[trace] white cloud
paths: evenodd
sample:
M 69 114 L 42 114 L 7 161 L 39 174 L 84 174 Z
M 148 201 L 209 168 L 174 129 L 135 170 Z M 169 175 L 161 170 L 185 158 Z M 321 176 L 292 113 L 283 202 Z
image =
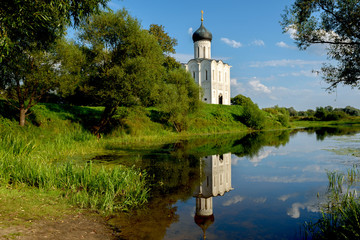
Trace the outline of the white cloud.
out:
M 237 195 L 226 201 L 221 205 L 225 206 L 229 206 L 235 204 L 239 202 L 241 202 L 246 198 L 238 195 Z
M 318 201 L 317 201 L 313 199 L 309 201 L 310 202 L 302 203 L 298 203 L 300 202 L 293 203 L 291 208 L 287 210 L 287 215 L 291 217 L 296 219 L 300 217 L 300 209 L 304 210 L 305 209 L 309 212 L 320 212 L 319 205 Z
M 300 217 L 300 209 L 305 209 L 305 206 L 303 204 L 299 203 L 294 203 L 291 208 L 287 210 L 287 215 L 291 217 L 291 218 L 295 218 L 296 219 Z
M 270 177 L 262 176 L 251 176 L 247 177 L 247 181 L 260 182 L 281 183 L 296 183 L 315 182 L 319 182 L 323 181 L 320 177 L 316 176 L 311 177 L 299 176 L 293 175 L 291 176 L 282 176 L 284 177 L 276 176 L 268 176 Z
M 237 78 L 231 78 L 230 82 L 231 88 L 231 92 L 236 93 L 236 95 L 245 93 L 245 88 L 243 83 L 239 82 Z
M 308 165 L 310 166 L 306 166 L 303 170 L 305 172 L 310 172 L 321 173 L 325 172 L 325 170 L 324 166 L 316 165 Z
M 278 198 L 278 200 L 280 200 L 284 202 L 288 200 L 289 198 L 298 196 L 298 194 L 296 193 L 293 194 L 283 195 Z
M 193 28 L 191 27 L 190 27 L 187 32 L 188 32 L 188 34 L 192 36 L 193 32 Z
M 222 41 L 226 44 L 234 48 L 239 48 L 243 45 L 241 43 L 234 40 L 233 40 L 226 38 L 221 38 L 221 42 Z
M 312 65 L 312 66 L 316 65 L 320 65 L 324 62 L 320 61 L 309 61 L 297 59 L 298 60 L 285 59 L 281 59 L 283 60 L 273 60 L 260 62 L 256 62 L 251 64 L 250 67 L 260 68 L 261 67 L 302 67 L 306 65 Z
M 267 149 L 269 150 L 262 150 L 255 156 L 250 159 L 250 163 L 251 161 L 255 167 L 258 166 L 258 165 L 262 160 L 266 158 L 272 153 L 272 149 Z
M 289 34 L 289 35 L 291 39 L 295 39 L 296 37 L 297 31 L 295 27 L 295 26 L 292 25 L 292 26 L 287 27 L 286 29 L 286 33 Z
M 298 49 L 294 46 L 290 46 L 284 42 L 282 41 L 279 42 L 278 43 L 277 41 L 276 46 L 283 48 L 294 49 Z
M 268 87 L 261 83 L 259 82 L 261 81 L 254 79 L 256 80 L 253 80 L 249 81 L 249 85 L 253 88 L 252 89 L 258 92 L 269 93 L 271 93 L 271 91 Z
M 326 55 L 327 51 L 327 48 L 330 46 L 327 44 L 314 44 L 307 48 L 308 53 L 314 54 L 320 56 Z M 321 30 L 320 29 L 319 34 L 325 42 L 326 41 L 335 41 L 333 40 L 339 37 L 335 32 L 331 31 L 332 32 L 327 32 L 323 30 Z M 294 27 L 293 25 L 286 28 L 287 33 L 290 37 L 291 39 L 295 40 L 297 33 L 295 26 Z
M 317 73 L 312 70 L 304 70 L 300 71 L 287 73 L 282 73 L 277 76 L 282 77 L 289 77 L 287 76 L 300 77 L 304 76 L 307 77 L 317 77 L 318 75 Z
M 254 40 L 252 43 L 252 45 L 259 46 L 265 46 L 265 44 L 263 40 Z
M 258 204 L 262 204 L 266 202 L 267 200 L 267 198 L 265 197 L 258 197 L 260 198 L 255 198 L 253 201 Z

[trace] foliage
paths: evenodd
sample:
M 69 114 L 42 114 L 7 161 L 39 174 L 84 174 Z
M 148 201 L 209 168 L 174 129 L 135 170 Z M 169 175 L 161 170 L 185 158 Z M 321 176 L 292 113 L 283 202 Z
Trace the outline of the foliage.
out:
M 54 51 L 45 52 L 41 51 L 31 51 L 33 52 L 22 53 L 24 52 L 15 53 L 13 52 L 10 54 L 12 58 L 11 61 L 4 61 L 0 66 L 0 89 L 4 90 L 3 96 L 11 104 L 19 110 L 19 122 L 21 126 L 24 126 L 26 113 L 30 110 L 30 108 L 37 104 L 46 93 L 50 90 L 54 90 L 57 88 L 60 81 L 59 74 L 58 62 Z
M 59 71 L 61 63 L 56 57 L 56 50 L 62 50 L 66 48 L 54 48 L 57 39 L 64 35 L 66 27 L 70 25 L 77 26 L 81 19 L 99 10 L 100 4 L 104 7 L 108 0 L 80 1 L 63 0 L 43 1 L 26 1 L 3 1 L 0 6 L 0 63 L 0 90 L 5 98 L 19 110 L 19 125 L 25 126 L 25 117 L 29 110 L 41 100 L 41 98 L 51 90 L 55 91 L 61 82 L 68 83 L 65 81 L 60 81 L 60 75 Z M 62 84 L 65 86 L 71 86 L 71 84 Z
M 239 94 L 233 98 L 231 98 L 231 104 L 234 105 L 246 105 L 253 104 L 252 100 L 250 98 L 240 94 Z
M 291 108 L 286 108 L 293 120 L 303 120 L 316 121 L 314 120 L 323 121 L 335 121 L 345 119 L 352 117 L 355 117 L 360 115 L 360 110 L 350 106 L 346 106 L 345 108 L 334 108 L 330 106 L 325 106 L 327 107 L 317 107 L 315 111 L 311 109 L 309 109 L 306 111 L 301 111 L 297 112 L 295 109 Z
M 149 33 L 156 37 L 157 40 L 162 49 L 163 53 L 167 54 L 171 53 L 175 53 L 175 46 L 177 45 L 177 41 L 175 38 L 171 38 L 166 31 L 165 33 L 164 26 L 155 24 L 151 24 L 149 29 Z
M 281 22 L 284 32 L 291 32 L 297 44 L 300 49 L 305 49 L 311 45 L 316 44 L 324 44 L 327 48 L 327 54 L 329 58 L 339 62 L 336 66 L 329 64 L 324 64 L 321 70 L 323 74 L 324 79 L 329 85 L 328 90 L 334 90 L 340 84 L 350 85 L 352 87 L 359 87 L 360 65 L 360 30 L 358 22 L 360 21 L 360 8 L 358 0 L 295 0 L 291 7 L 286 9 Z
M 269 113 L 273 117 L 275 121 L 278 121 L 281 125 L 282 126 L 287 127 L 289 126 L 289 122 L 290 116 L 288 109 L 284 108 L 281 108 L 277 106 L 272 107 L 274 108 L 270 108 L 262 109 L 265 111 Z
M 161 101 L 159 106 L 163 113 L 163 119 L 173 126 L 177 132 L 181 132 L 187 129 L 189 124 L 188 121 L 188 115 L 193 112 L 197 110 L 200 106 L 200 96 L 199 98 L 200 89 L 194 81 L 190 74 L 184 69 L 181 68 L 168 71 L 164 79 L 165 83 L 163 87 L 161 97 Z
M 97 141 L 94 136 L 80 127 L 75 123 L 70 124 L 65 113 L 48 113 L 46 109 L 38 109 L 40 113 L 48 117 L 54 114 L 48 124 L 42 124 L 40 128 L 32 125 L 26 126 L 26 129 L 19 127 L 13 122 L 0 119 L 0 185 L 15 187 L 19 184 L 48 191 L 56 191 L 76 206 L 109 212 L 117 210 L 126 210 L 140 205 L 146 202 L 149 190 L 146 186 L 145 173 L 132 168 L 120 166 L 112 168 L 103 168 L 90 162 L 86 164 L 76 163 L 68 159 L 75 154 L 80 156 L 82 152 L 89 153 L 95 149 L 100 150 L 102 146 Z
M 332 107 L 329 106 L 324 108 L 322 107 L 317 107 L 314 115 L 318 120 L 325 121 L 340 120 L 338 119 L 346 118 L 348 115 L 343 111 L 337 109 L 333 110 Z
M 87 56 L 87 66 L 88 79 L 85 84 L 87 91 L 99 105 L 106 106 L 101 121 L 98 125 L 95 133 L 101 132 L 114 114 L 119 106 L 124 106 L 141 105 L 145 106 L 153 104 L 157 100 L 162 70 L 163 57 L 161 48 L 154 37 L 145 30 L 141 29 L 139 22 L 130 16 L 126 10 L 121 10 L 115 13 L 111 12 L 102 12 L 101 14 L 91 17 L 88 22 L 84 22 L 81 26 L 80 38 L 82 42 L 82 47 Z
M 358 239 L 360 232 L 360 204 L 359 199 L 356 195 L 356 185 L 359 181 L 359 169 L 354 166 L 353 168 L 348 170 L 347 173 L 337 172 L 328 172 L 329 186 L 328 200 L 327 205 L 323 207 L 322 212 L 323 210 L 322 217 L 315 223 L 310 222 L 305 224 L 305 238 L 314 239 Z
M 239 94 L 235 97 L 231 99 L 231 103 L 235 105 L 241 105 L 243 108 L 243 113 L 241 117 L 241 121 L 247 126 L 250 128 L 258 130 L 263 129 L 265 126 L 265 122 L 266 120 L 265 115 L 263 111 L 259 109 L 258 105 L 252 102 L 253 101 L 249 98 Z
M 57 38 L 62 36 L 69 25 L 78 26 L 81 19 L 99 11 L 100 7 L 105 7 L 108 0 L 94 0 L 90 1 L 82 0 L 53 0 L 49 1 L 41 0 L 37 1 L 25 0 L 16 0 L 12 1 L 2 1 L 0 5 L 0 63 L 5 59 L 11 59 L 8 55 L 9 53 L 30 51 L 35 50 L 46 50 Z

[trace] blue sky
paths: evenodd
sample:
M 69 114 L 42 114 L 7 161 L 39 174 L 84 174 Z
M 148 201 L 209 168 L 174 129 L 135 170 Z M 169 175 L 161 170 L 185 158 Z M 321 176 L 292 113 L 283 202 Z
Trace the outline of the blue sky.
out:
M 170 36 L 178 40 L 175 57 L 179 61 L 185 63 L 193 57 L 193 43 L 190 35 L 200 26 L 201 10 L 204 10 L 204 26 L 213 34 L 212 47 L 212 58 L 221 59 L 232 66 L 231 71 L 231 97 L 241 94 L 249 97 L 262 108 L 277 105 L 283 107 L 293 107 L 298 110 L 314 109 L 318 106 L 344 107 L 349 105 L 360 109 L 360 90 L 347 87 L 339 87 L 335 93 L 329 94 L 324 90 L 328 85 L 311 71 L 320 69 L 323 62 L 328 62 L 324 46 L 315 46 L 303 52 L 297 49 L 290 34 L 283 34 L 279 22 L 285 6 L 291 5 L 294 0 L 256 0 L 250 1 L 228 0 L 219 1 L 207 0 L 184 0 L 180 1 L 150 0 L 112 0 L 108 6 L 115 11 L 122 8 L 127 9 L 131 15 L 139 20 L 143 28 L 148 29 L 150 24 L 163 25 Z

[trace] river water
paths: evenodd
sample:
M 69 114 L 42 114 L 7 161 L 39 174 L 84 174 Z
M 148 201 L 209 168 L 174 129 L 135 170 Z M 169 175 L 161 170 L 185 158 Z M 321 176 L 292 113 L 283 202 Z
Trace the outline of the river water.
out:
M 204 239 L 295 239 L 301 238 L 304 222 L 315 221 L 320 217 L 319 205 L 326 203 L 326 193 L 328 184 L 327 171 L 346 171 L 360 160 L 345 150 L 359 148 L 360 136 L 360 127 L 342 127 L 340 128 L 318 128 L 283 131 L 275 131 L 238 135 L 228 135 L 200 138 L 150 148 L 122 149 L 95 158 L 94 160 L 103 163 L 134 165 L 147 171 L 152 190 L 152 199 L 147 206 L 140 210 L 117 214 L 108 222 L 118 230 L 120 239 Z

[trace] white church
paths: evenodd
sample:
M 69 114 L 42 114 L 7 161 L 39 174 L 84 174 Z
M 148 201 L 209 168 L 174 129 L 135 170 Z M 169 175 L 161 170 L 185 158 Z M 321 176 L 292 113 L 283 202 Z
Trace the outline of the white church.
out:
M 194 32 L 192 37 L 194 44 L 194 59 L 191 59 L 185 66 L 186 70 L 190 72 L 197 84 L 202 87 L 204 94 L 201 101 L 211 104 L 219 104 L 230 105 L 230 70 L 231 66 L 225 63 L 221 60 L 216 60 L 211 58 L 211 49 L 212 33 L 205 28 L 203 24 L 203 12 L 202 10 L 201 26 Z

